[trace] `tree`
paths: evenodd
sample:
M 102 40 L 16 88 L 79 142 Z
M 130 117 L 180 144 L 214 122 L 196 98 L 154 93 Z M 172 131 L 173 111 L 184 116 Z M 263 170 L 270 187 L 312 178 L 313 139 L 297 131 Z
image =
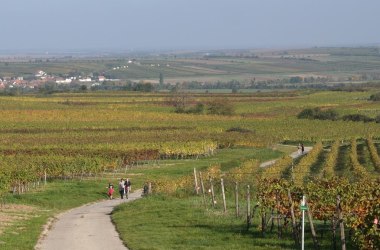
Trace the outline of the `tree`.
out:
M 339 118 L 339 114 L 334 110 L 330 109 L 326 110 L 321 110 L 321 108 L 317 107 L 315 108 L 307 108 L 301 111 L 297 116 L 297 118 L 302 119 L 310 119 L 329 120 L 336 120 Z
M 370 96 L 370 100 L 373 101 L 380 101 L 380 92 L 375 94 L 374 94 Z
M 233 115 L 234 113 L 234 109 L 233 105 L 223 100 L 215 100 L 209 104 L 208 111 L 209 114 L 224 115 Z
M 87 90 L 87 86 L 85 85 L 81 85 L 80 88 L 81 91 L 86 91 Z
M 162 72 L 160 72 L 159 77 L 159 81 L 160 87 L 164 85 L 164 76 Z

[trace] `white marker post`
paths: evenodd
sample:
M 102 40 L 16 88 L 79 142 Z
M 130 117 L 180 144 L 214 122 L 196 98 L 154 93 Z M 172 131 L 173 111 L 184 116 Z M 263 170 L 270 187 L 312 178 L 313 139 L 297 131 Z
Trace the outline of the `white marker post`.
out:
M 302 236 L 301 249 L 304 250 L 304 233 L 305 229 L 304 225 L 305 221 L 305 212 L 307 209 L 306 202 L 306 198 L 304 194 L 301 202 L 301 208 L 300 206 L 302 213 Z

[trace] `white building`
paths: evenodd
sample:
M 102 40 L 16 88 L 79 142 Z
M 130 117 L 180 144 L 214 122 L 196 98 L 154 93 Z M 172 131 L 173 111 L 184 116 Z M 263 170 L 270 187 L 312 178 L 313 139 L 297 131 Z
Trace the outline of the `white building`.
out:
M 41 70 L 40 71 L 39 70 L 35 76 L 36 77 L 46 77 L 47 75 L 47 73 Z
M 56 83 L 61 84 L 69 84 L 73 81 L 72 80 L 68 78 L 66 79 L 58 79 L 57 78 Z
M 91 82 L 92 81 L 91 78 L 87 77 L 88 78 L 79 79 L 80 82 Z

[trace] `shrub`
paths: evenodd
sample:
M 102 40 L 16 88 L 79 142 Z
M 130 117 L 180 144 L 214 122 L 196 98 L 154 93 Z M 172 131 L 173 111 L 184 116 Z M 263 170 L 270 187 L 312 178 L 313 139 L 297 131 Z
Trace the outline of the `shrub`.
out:
M 203 113 L 205 108 L 204 104 L 201 103 L 197 103 L 197 105 L 189 109 L 188 109 L 187 113 L 201 114 Z
M 224 115 L 233 115 L 234 113 L 234 109 L 233 105 L 225 101 L 219 100 L 215 100 L 217 101 L 214 101 L 209 104 L 208 111 L 209 114 Z
M 375 94 L 374 94 L 370 96 L 370 100 L 373 101 L 380 101 L 380 92 Z
M 204 113 L 205 105 L 201 103 L 199 103 L 195 106 L 191 107 L 187 109 L 186 109 L 182 106 L 177 106 L 175 110 L 176 113 L 180 113 L 195 114 L 202 114 Z
M 374 119 L 369 117 L 365 115 L 359 114 L 349 114 L 351 115 L 346 115 L 342 117 L 342 120 L 347 121 L 358 121 L 369 122 L 374 121 Z
M 319 108 L 316 108 L 314 109 L 309 108 L 302 110 L 297 116 L 297 118 L 302 119 L 314 119 L 315 114 L 315 110 Z
M 226 132 L 232 132 L 247 133 L 251 133 L 254 131 L 247 129 L 246 129 L 239 127 L 232 127 L 228 129 L 227 128 Z
M 374 119 L 376 123 L 380 123 L 380 115 L 378 115 L 378 117 L 377 115 L 375 119 Z
M 329 120 L 337 120 L 338 118 L 338 113 L 334 110 L 330 109 L 326 110 L 322 110 L 318 107 L 312 109 L 310 108 L 305 109 L 298 114 L 297 117 L 297 118 L 302 119 L 310 119 Z

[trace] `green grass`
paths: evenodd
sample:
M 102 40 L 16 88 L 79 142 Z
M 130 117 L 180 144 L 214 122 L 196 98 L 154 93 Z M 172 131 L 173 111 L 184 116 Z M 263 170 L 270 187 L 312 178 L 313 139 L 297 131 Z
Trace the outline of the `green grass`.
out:
M 47 187 L 42 187 L 29 193 L 18 195 L 7 195 L 3 198 L 6 204 L 20 204 L 27 205 L 37 208 L 26 220 L 21 220 L 16 222 L 5 230 L 0 236 L 0 248 L 10 250 L 16 249 L 19 250 L 28 250 L 33 249 L 42 230 L 43 225 L 45 225 L 48 218 L 53 216 L 60 212 L 91 202 L 106 198 L 106 190 L 107 182 L 103 180 L 104 181 L 84 181 L 80 182 L 76 181 L 66 181 L 68 182 L 59 181 L 48 183 Z
M 228 213 L 224 215 L 221 208 L 213 209 L 209 208 L 205 209 L 200 198 L 198 197 L 177 198 L 158 195 L 154 195 L 131 203 L 123 204 L 115 209 L 112 215 L 112 218 L 123 241 L 131 249 L 137 250 L 148 249 L 258 249 L 297 249 L 292 239 L 290 223 L 283 231 L 283 237 L 279 239 L 275 228 L 272 232 L 268 231 L 263 237 L 260 230 L 257 212 L 252 225 L 247 231 L 244 214 L 245 212 L 243 206 L 241 216 L 235 219 L 233 208 L 229 207 Z M 331 249 L 331 236 L 323 222 L 315 221 L 314 222 L 322 249 Z M 313 249 L 312 240 L 308 222 L 305 226 L 305 249 Z M 325 230 L 323 239 L 321 239 L 322 230 Z
M 238 220 L 214 211 L 206 210 L 199 204 L 199 200 L 192 198 L 179 199 L 175 198 L 159 196 L 154 196 L 146 199 L 137 201 L 133 203 L 119 206 L 114 212 L 112 217 L 123 240 L 130 249 L 253 249 L 294 249 L 293 241 L 287 240 L 278 240 L 274 239 L 270 236 L 267 238 L 258 238 L 259 232 L 254 227 L 250 230 L 246 230 L 243 220 Z

